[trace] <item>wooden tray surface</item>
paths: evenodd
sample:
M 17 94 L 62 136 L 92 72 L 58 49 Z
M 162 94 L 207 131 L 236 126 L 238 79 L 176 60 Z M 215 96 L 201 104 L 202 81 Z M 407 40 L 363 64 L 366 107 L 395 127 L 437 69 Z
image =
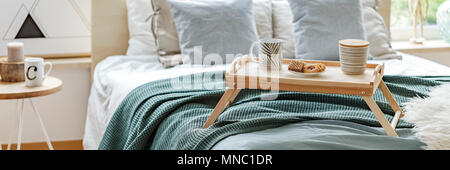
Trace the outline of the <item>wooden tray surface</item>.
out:
M 231 66 L 238 69 L 230 68 L 227 72 L 227 81 L 235 81 L 240 78 L 251 79 L 263 78 L 267 79 L 274 78 L 279 78 L 278 81 L 282 84 L 300 85 L 317 86 L 342 87 L 351 88 L 373 88 L 374 84 L 378 83 L 381 79 L 383 75 L 384 67 L 383 65 L 375 64 L 368 64 L 364 74 L 358 75 L 348 75 L 343 73 L 340 67 L 340 62 L 320 61 L 304 61 L 308 63 L 322 63 L 327 66 L 326 71 L 320 75 L 308 77 L 293 74 L 288 71 L 288 65 L 293 60 L 287 59 L 283 60 L 282 70 L 278 71 L 272 71 L 260 66 L 257 62 L 243 58 L 236 61 L 239 64 L 234 64 Z

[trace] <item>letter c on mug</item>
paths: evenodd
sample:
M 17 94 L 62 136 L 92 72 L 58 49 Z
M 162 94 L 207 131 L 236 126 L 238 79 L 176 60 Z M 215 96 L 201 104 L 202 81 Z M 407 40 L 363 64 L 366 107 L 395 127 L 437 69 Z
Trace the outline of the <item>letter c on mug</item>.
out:
M 37 67 L 35 66 L 31 66 L 29 67 L 28 68 L 26 74 L 26 76 L 28 80 L 32 80 L 36 79 L 36 76 L 32 77 L 30 77 L 29 72 L 30 74 L 30 69 L 34 69 L 33 70 L 35 73 L 37 71 Z

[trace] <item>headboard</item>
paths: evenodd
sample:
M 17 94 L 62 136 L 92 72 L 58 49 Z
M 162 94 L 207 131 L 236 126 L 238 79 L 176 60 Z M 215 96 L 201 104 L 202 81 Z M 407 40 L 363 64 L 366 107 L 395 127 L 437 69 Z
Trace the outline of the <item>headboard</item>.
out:
M 125 55 L 128 47 L 128 36 L 129 38 L 127 18 L 126 0 L 92 0 L 92 57 L 92 68 L 91 72 L 98 63 L 108 56 L 117 55 Z M 381 2 L 380 6 L 378 10 L 379 14 L 384 18 L 388 31 L 390 24 L 390 16 L 391 0 L 380 0 Z
M 93 73 L 95 66 L 106 57 L 114 55 L 125 55 L 128 47 L 129 32 L 128 27 L 127 11 L 126 4 L 126 0 L 91 0 L 92 6 L 92 19 L 91 48 L 92 52 L 91 57 L 92 61 L 91 68 L 92 66 L 91 73 Z

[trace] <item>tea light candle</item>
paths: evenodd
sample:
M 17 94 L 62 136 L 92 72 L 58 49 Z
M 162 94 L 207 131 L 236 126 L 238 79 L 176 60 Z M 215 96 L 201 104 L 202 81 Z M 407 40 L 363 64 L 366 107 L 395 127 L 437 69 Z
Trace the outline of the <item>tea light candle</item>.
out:
M 20 42 L 11 42 L 7 44 L 8 50 L 8 57 L 7 61 L 10 62 L 23 62 L 24 60 L 24 44 Z

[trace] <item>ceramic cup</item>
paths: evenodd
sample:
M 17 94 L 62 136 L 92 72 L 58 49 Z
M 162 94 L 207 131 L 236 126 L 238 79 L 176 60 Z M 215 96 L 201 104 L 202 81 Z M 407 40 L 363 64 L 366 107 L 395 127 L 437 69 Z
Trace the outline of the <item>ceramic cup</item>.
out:
M 341 70 L 346 74 L 354 75 L 363 74 L 365 71 L 367 63 L 369 50 L 369 42 L 363 40 L 349 39 L 347 40 L 341 40 L 339 43 L 339 54 L 340 58 Z
M 258 47 L 258 53 L 259 61 L 260 66 L 268 68 L 277 70 L 281 70 L 282 66 L 283 55 L 282 54 L 282 46 L 284 41 L 280 39 L 264 39 L 253 43 L 251 47 L 249 52 L 249 56 L 253 58 L 255 57 L 253 53 L 255 47 Z
M 25 59 L 25 65 L 24 69 L 25 73 L 25 84 L 28 88 L 29 87 L 41 86 L 46 77 L 48 76 L 52 69 L 52 64 L 49 62 L 44 62 L 44 58 L 37 58 L 31 57 Z M 49 64 L 49 68 L 47 72 L 45 72 L 45 66 Z

